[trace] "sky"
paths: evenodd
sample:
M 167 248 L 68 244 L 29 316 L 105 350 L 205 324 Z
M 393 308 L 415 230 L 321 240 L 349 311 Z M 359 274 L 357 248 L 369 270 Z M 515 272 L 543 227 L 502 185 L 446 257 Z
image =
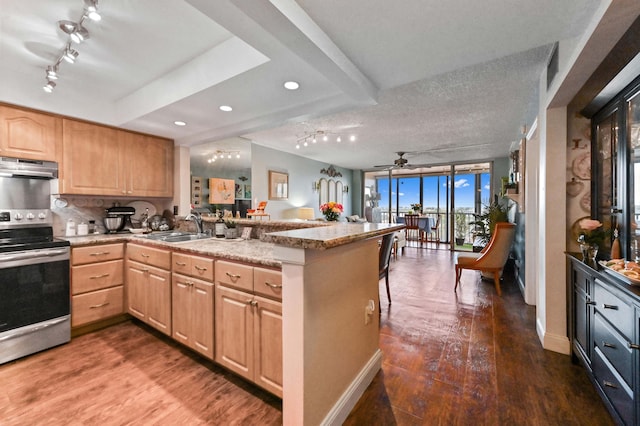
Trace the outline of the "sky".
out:
M 475 180 L 476 176 L 480 178 L 481 198 L 482 205 L 489 204 L 490 194 L 490 177 L 489 173 L 477 174 L 463 174 L 455 176 L 454 184 L 456 208 L 463 208 L 473 210 L 474 204 Z M 440 208 L 445 209 L 447 201 L 447 176 L 426 176 L 422 178 L 423 180 L 423 209 L 436 209 L 438 197 L 440 198 Z M 406 178 L 400 178 L 399 186 L 400 202 L 400 210 L 410 209 L 411 204 L 420 203 L 420 177 L 410 177 Z M 382 197 L 381 207 L 386 206 L 389 192 L 388 185 L 388 178 L 379 179 L 379 191 Z M 396 193 L 395 188 L 393 188 L 393 205 L 395 208 L 395 199 Z M 394 185 L 397 178 L 393 178 Z

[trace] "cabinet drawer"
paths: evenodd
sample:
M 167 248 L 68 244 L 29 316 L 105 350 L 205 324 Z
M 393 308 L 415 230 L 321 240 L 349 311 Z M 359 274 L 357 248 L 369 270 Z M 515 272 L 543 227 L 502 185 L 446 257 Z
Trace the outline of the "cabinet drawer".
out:
M 632 353 L 625 339 L 609 325 L 605 319 L 596 311 L 594 315 L 594 344 L 601 352 L 618 372 L 628 385 L 632 385 Z
M 586 272 L 586 271 L 579 267 L 574 267 L 573 271 L 573 275 L 574 285 L 576 289 L 581 289 L 585 294 L 590 294 L 590 290 L 589 285 L 592 280 L 591 275 Z
M 592 366 L 594 375 L 599 385 L 625 424 L 629 425 L 633 424 L 633 395 L 630 389 L 618 379 L 618 376 L 612 370 L 612 369 L 604 359 L 602 352 L 596 346 L 594 353 Z
M 181 274 L 186 275 L 190 275 L 191 267 L 191 260 L 192 256 L 181 253 L 174 252 L 172 255 L 172 272 Z
M 174 252 L 172 256 L 172 270 L 173 272 L 194 277 L 208 281 L 213 283 L 214 275 L 214 260 L 207 258 L 180 253 L 176 253 Z
M 124 243 L 117 243 L 115 244 L 100 245 L 76 248 L 72 248 L 71 261 L 72 265 L 78 265 L 105 261 L 118 259 L 122 259 L 124 254 Z
M 158 267 L 167 270 L 171 269 L 171 251 L 134 244 L 127 244 L 127 258 L 141 263 Z
M 633 307 L 628 303 L 624 301 L 611 291 L 605 288 L 606 284 L 596 278 L 594 289 L 594 294 L 593 299 L 596 303 L 596 310 L 600 312 L 611 324 L 621 332 L 625 339 L 629 340 L 633 334 L 634 316 Z
M 112 287 L 123 284 L 123 259 L 79 266 L 73 266 L 71 275 L 72 279 L 72 294 L 75 295 L 101 289 Z
M 72 325 L 73 327 L 82 325 L 114 316 L 123 313 L 123 285 L 111 288 L 92 292 L 74 296 L 72 298 Z
M 278 300 L 282 300 L 282 273 L 279 271 L 275 271 L 256 267 L 254 270 L 254 292 L 259 295 Z
M 239 264 L 222 261 L 217 261 L 215 267 L 215 272 L 216 282 L 247 291 L 253 291 L 253 267 Z

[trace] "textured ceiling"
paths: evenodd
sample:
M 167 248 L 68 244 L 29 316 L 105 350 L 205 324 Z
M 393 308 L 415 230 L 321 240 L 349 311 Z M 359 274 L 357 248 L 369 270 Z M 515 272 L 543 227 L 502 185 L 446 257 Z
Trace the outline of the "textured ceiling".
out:
M 545 66 L 553 42 L 580 36 L 601 4 L 601 0 L 485 0 L 477 3 L 466 0 L 407 0 L 400 3 L 381 0 L 135 0 L 100 0 L 102 22 L 85 22 L 92 38 L 78 47 L 80 55 L 76 65 L 61 64 L 58 85 L 52 94 L 43 93 L 44 69 L 59 56 L 67 37 L 55 25 L 61 19 L 78 20 L 82 12 L 83 0 L 2 0 L 0 11 L 0 100 L 107 124 L 174 138 L 179 145 L 195 146 L 232 141 L 241 136 L 260 144 L 344 167 L 365 168 L 393 161 L 396 151 L 416 151 L 411 162 L 434 163 L 505 156 L 512 141 L 519 138 L 521 126 L 535 117 L 539 74 Z M 304 150 L 294 148 L 297 139 L 314 130 L 358 135 L 355 142 L 317 144 Z M 301 88 L 293 93 L 282 88 L 283 81 L 292 79 L 300 82 Z M 224 104 L 234 106 L 230 114 L 217 108 Z M 174 119 L 188 122 L 186 127 L 173 126 Z

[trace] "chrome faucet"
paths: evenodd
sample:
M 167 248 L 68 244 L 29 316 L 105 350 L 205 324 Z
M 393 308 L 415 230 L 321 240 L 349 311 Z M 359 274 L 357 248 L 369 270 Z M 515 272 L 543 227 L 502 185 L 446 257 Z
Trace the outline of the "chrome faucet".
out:
M 204 230 L 202 218 L 201 214 L 198 212 L 191 211 L 185 218 L 185 220 L 193 220 L 196 226 L 197 233 L 200 234 L 204 234 Z

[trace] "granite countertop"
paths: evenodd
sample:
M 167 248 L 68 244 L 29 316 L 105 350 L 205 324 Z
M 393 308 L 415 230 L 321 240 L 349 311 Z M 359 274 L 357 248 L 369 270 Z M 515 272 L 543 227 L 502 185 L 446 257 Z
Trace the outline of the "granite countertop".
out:
M 240 226 L 262 226 L 274 228 L 301 229 L 332 226 L 331 222 L 312 220 L 302 220 L 298 219 L 282 220 L 270 220 L 252 219 L 240 218 L 241 219 L 231 218 L 227 220 L 235 222 Z M 203 222 L 214 223 L 218 220 L 213 216 L 202 216 Z
M 281 268 L 281 262 L 274 259 L 273 252 L 274 244 L 254 239 L 248 240 L 235 239 L 229 240 L 212 237 L 198 240 L 172 243 L 147 239 L 143 236 L 128 234 L 94 234 L 89 236 L 75 237 L 62 237 L 61 239 L 70 241 L 72 247 L 78 247 L 90 245 L 123 242 L 137 243 L 199 255 L 213 256 L 219 259 L 243 262 L 272 267 Z
M 267 233 L 262 238 L 262 240 L 273 244 L 296 248 L 314 249 L 323 250 L 390 233 L 405 228 L 404 224 L 355 223 L 354 223 L 339 223 L 328 226 Z

